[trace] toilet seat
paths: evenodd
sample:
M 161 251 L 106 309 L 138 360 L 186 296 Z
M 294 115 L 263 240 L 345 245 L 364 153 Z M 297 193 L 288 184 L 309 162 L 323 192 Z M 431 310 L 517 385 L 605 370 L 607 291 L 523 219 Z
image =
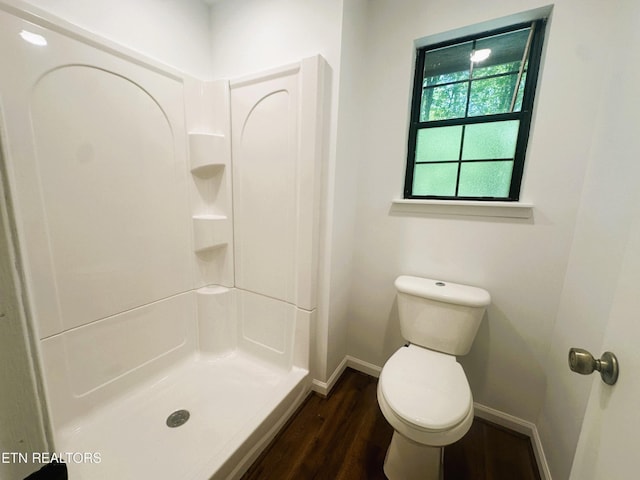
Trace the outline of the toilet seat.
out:
M 429 350 L 415 345 L 409 345 L 398 350 L 385 364 L 379 379 L 379 394 L 392 412 L 395 419 L 404 422 L 408 428 L 434 434 L 454 429 L 462 423 L 468 423 L 470 414 L 472 419 L 473 405 L 472 396 L 465 373 L 454 356 Z

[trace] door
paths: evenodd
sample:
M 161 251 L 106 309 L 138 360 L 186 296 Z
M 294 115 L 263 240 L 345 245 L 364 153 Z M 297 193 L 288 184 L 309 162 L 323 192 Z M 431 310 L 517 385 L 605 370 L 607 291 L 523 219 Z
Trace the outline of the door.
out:
M 586 412 L 570 479 L 575 480 L 624 480 L 637 477 L 638 463 L 638 445 L 640 445 L 640 412 L 637 407 L 640 396 L 640 349 L 638 345 L 640 334 L 640 215 L 636 215 L 632 225 L 616 292 L 611 309 L 609 321 L 603 345 L 603 351 L 608 350 L 613 351 L 618 358 L 620 366 L 620 375 L 617 384 L 609 386 L 598 380 L 594 382 Z M 635 209 L 639 213 L 640 208 Z
M 603 351 L 611 351 L 618 357 L 620 372 L 618 382 L 611 387 L 594 378 L 571 473 L 570 480 L 623 480 L 638 478 L 638 446 L 640 442 L 640 413 L 638 409 L 640 394 L 640 195 L 636 187 L 630 191 L 622 188 L 627 183 L 620 181 L 617 186 L 605 192 L 612 198 L 616 198 L 625 204 L 625 208 L 610 210 L 611 219 L 629 225 L 627 240 L 612 301 L 601 351 L 592 353 L 599 356 Z M 597 133 L 613 140 L 602 159 L 615 179 L 623 175 L 635 179 L 639 175 L 637 136 L 638 126 L 637 107 L 640 97 L 637 85 L 640 80 L 640 67 L 637 62 L 627 62 L 627 58 L 640 58 L 640 5 L 634 0 L 625 0 L 617 4 L 616 34 L 622 47 L 615 54 L 619 60 L 615 65 L 619 68 L 614 81 L 615 89 L 609 93 L 608 100 L 614 108 L 603 131 Z M 607 244 L 593 247 L 607 253 Z

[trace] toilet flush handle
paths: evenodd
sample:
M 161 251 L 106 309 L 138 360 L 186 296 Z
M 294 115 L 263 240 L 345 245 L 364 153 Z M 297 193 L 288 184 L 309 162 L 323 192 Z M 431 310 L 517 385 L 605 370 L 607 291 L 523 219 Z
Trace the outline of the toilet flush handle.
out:
M 595 370 L 599 371 L 602 379 L 607 384 L 612 385 L 616 383 L 619 373 L 619 368 L 616 356 L 611 352 L 604 352 L 601 359 L 595 359 L 591 353 L 586 350 L 579 348 L 570 348 L 568 359 L 570 369 L 577 373 L 585 375 L 591 374 Z

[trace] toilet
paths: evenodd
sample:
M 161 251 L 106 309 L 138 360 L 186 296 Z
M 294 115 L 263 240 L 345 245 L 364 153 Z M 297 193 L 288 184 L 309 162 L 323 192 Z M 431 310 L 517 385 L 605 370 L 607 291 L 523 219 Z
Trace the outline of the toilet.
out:
M 481 288 L 410 276 L 399 276 L 394 283 L 397 291 L 399 316 L 402 337 L 409 342 L 396 351 L 383 366 L 378 383 L 377 395 L 380 408 L 384 416 L 395 430 L 384 463 L 384 472 L 389 480 L 440 480 L 442 472 L 442 457 L 443 447 L 459 440 L 468 432 L 474 417 L 473 400 L 466 375 L 455 357 L 468 354 L 490 298 L 489 292 Z

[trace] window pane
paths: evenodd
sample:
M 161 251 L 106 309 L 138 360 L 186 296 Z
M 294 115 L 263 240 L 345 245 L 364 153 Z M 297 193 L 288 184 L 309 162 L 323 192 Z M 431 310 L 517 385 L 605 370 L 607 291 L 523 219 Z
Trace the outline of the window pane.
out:
M 424 89 L 422 95 L 420 117 L 421 122 L 465 117 L 467 94 L 468 86 L 467 82 L 463 82 Z
M 523 29 L 493 36 L 478 40 L 476 43 L 475 51 L 489 49 L 490 51 L 489 56 L 484 60 L 474 63 L 474 78 L 488 74 L 490 71 L 489 67 L 510 64 L 509 68 L 518 71 L 526 46 L 530 30 L 530 26 Z
M 509 193 L 513 163 L 512 161 L 500 161 L 498 162 L 477 162 L 463 163 L 461 167 L 460 181 L 458 195 L 470 197 L 493 197 L 504 198 L 508 197 Z
M 517 81 L 517 72 L 516 74 L 473 81 L 471 88 L 468 116 L 488 115 L 509 112 L 514 91 Z
M 462 126 L 452 126 L 450 127 L 442 127 L 422 129 L 418 131 L 417 136 L 416 151 L 415 162 L 430 162 L 437 161 L 458 160 L 460 153 L 460 147 L 462 135 Z
M 469 42 L 460 44 L 428 51 L 425 53 L 424 72 L 425 85 L 436 85 L 461 80 L 465 80 L 469 78 L 470 63 L 470 56 L 472 51 L 473 43 Z
M 454 196 L 456 187 L 458 163 L 444 163 L 440 164 L 423 164 L 415 165 L 412 194 L 419 196 L 426 195 L 449 196 Z
M 462 157 L 463 160 L 506 159 L 511 159 L 514 157 L 519 126 L 519 120 L 510 120 L 506 121 L 467 125 L 464 134 L 464 143 Z

